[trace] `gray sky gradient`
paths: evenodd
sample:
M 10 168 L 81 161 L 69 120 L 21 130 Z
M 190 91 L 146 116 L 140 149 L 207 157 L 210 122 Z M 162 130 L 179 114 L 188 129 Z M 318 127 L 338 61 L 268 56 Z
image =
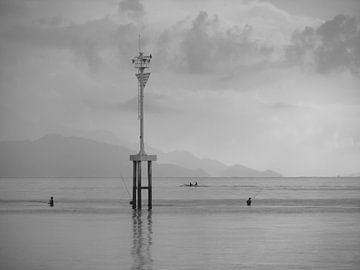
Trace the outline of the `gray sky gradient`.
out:
M 133 142 L 138 140 L 137 101 L 137 83 L 131 60 L 138 52 L 138 32 L 142 34 L 142 50 L 153 55 L 152 72 L 145 91 L 145 139 L 147 144 L 164 151 L 187 150 L 198 156 L 216 159 L 230 165 L 237 163 L 257 169 L 274 169 L 287 176 L 336 175 L 358 173 L 360 161 L 360 48 L 360 1 L 315 0 L 297 1 L 273 0 L 264 1 L 214 0 L 158 0 L 148 1 L 134 0 L 112 1 L 70 0 L 0 0 L 0 140 L 35 139 L 49 133 L 72 135 L 98 134 L 99 139 L 107 140 L 116 136 L 119 140 Z

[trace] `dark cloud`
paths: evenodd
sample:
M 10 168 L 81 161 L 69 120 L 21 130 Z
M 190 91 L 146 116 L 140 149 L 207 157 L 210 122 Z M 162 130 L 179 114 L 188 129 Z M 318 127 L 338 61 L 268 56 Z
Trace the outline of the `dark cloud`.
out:
M 143 6 L 140 2 L 140 0 L 124 0 L 119 3 L 119 12 L 120 14 L 124 14 L 130 17 L 130 18 L 139 19 L 141 18 L 145 15 L 145 11 Z
M 26 9 L 24 7 L 23 3 L 11 0 L 0 0 L 0 17 L 7 17 L 14 16 L 14 14 L 20 15 L 24 15 L 26 13 Z
M 171 63 L 173 67 L 177 68 L 190 73 L 210 73 L 220 71 L 228 71 L 240 66 L 249 66 L 270 61 L 270 57 L 273 52 L 273 48 L 256 42 L 251 40 L 252 26 L 246 25 L 243 27 L 227 25 L 220 21 L 217 16 L 210 16 L 202 10 L 190 24 L 190 27 L 183 21 L 163 32 L 158 41 L 158 54 L 166 61 Z
M 63 20 L 61 16 L 54 16 L 52 17 L 42 17 L 37 20 L 37 24 L 38 23 L 42 25 L 51 26 L 60 26 L 62 24 Z
M 49 18 L 44 18 L 36 24 L 16 26 L 9 29 L 2 34 L 2 38 L 12 42 L 20 43 L 24 46 L 28 46 L 28 50 L 31 50 L 31 45 L 38 47 L 65 49 L 69 49 L 76 56 L 81 59 L 85 60 L 91 70 L 96 71 L 103 62 L 102 56 L 102 52 L 109 48 L 116 50 L 119 54 L 120 58 L 123 56 L 128 62 L 129 55 L 133 54 L 136 47 L 137 39 L 137 34 L 136 27 L 132 24 L 126 24 L 120 25 L 107 18 L 97 20 L 89 21 L 83 24 L 73 24 L 69 26 L 55 26 L 61 19 Z M 39 23 L 47 25 L 51 22 L 53 27 L 42 27 Z
M 226 24 L 216 15 L 210 16 L 202 10 L 195 18 L 181 21 L 162 32 L 156 45 L 157 49 L 156 55 L 161 59 L 155 65 L 155 69 L 159 66 L 193 74 L 216 73 L 221 73 L 223 77 L 232 77 L 231 74 L 237 74 L 239 70 L 258 70 L 264 68 L 273 68 L 286 67 L 290 65 L 297 66 L 324 74 L 337 70 L 349 70 L 355 74 L 360 74 L 360 30 L 359 21 L 354 17 L 339 15 L 317 27 L 306 27 L 301 31 L 295 31 L 292 36 L 290 45 L 279 47 L 256 41 L 253 35 L 253 27 L 249 25 L 242 26 Z
M 297 108 L 299 107 L 285 102 L 273 102 L 275 103 L 270 103 L 269 106 L 271 109 L 280 110 L 285 110 Z
M 293 64 L 299 64 L 311 67 L 321 73 L 327 73 L 334 70 L 341 69 L 348 69 L 355 73 L 359 73 L 360 63 L 360 32 L 359 23 L 355 18 L 343 15 L 338 15 L 331 20 L 327 21 L 315 29 L 311 27 L 307 27 L 301 32 L 295 32 L 292 37 L 292 45 L 289 46 L 286 51 L 288 61 Z

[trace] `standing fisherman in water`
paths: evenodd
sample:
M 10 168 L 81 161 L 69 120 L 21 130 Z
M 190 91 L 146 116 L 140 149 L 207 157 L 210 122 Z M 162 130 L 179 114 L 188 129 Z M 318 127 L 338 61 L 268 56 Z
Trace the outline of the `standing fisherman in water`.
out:
M 247 205 L 247 206 L 251 206 L 251 202 L 252 203 L 250 196 L 249 199 L 246 201 Z
M 51 207 L 55 206 L 54 205 L 54 201 L 53 197 L 51 197 L 48 203 L 50 206 Z

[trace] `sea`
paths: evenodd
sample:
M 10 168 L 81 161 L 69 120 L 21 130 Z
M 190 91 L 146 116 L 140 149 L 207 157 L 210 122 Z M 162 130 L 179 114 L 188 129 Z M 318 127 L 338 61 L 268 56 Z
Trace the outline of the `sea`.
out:
M 299 269 L 360 270 L 360 178 L 319 178 L 315 177 L 301 178 L 179 178 L 173 177 L 153 179 L 153 209 L 147 210 L 147 190 L 143 190 L 143 206 L 141 210 L 133 210 L 129 204 L 132 187 L 132 178 L 0 178 L 0 269 L 5 270 L 90 270 L 94 269 L 111 270 L 119 269 L 176 270 L 221 270 L 234 269 L 279 270 Z M 51 208 L 47 203 L 52 195 L 56 204 Z M 198 182 L 198 187 L 188 187 L 184 184 Z M 250 196 L 253 201 L 251 206 L 246 206 L 246 201 Z

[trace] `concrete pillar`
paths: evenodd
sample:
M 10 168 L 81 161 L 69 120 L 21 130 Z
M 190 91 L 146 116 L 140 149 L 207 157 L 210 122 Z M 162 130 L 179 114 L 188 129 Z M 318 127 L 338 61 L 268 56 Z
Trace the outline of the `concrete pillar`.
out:
M 148 208 L 149 210 L 152 209 L 152 161 L 149 160 L 148 163 Z
M 136 162 L 138 163 L 138 176 L 137 174 L 138 182 L 137 188 L 138 192 L 138 203 L 137 208 L 140 209 L 142 208 L 141 193 L 142 188 L 141 181 L 141 161 Z
M 133 161 L 133 182 L 132 199 L 132 208 L 135 209 L 136 209 L 136 190 L 137 182 L 136 184 L 137 176 L 137 161 Z

